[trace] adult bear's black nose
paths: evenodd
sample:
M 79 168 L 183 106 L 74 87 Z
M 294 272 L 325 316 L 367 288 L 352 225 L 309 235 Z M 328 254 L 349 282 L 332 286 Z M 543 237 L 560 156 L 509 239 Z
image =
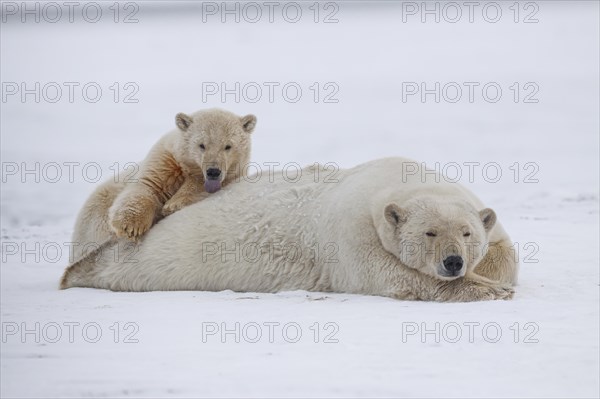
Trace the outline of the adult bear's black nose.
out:
M 217 168 L 209 168 L 206 173 L 209 180 L 218 180 L 221 174 L 221 170 Z
M 455 273 L 461 270 L 463 266 L 463 261 L 462 257 L 458 256 L 450 256 L 445 259 L 444 258 L 443 264 L 445 268 L 449 271 L 453 273 Z

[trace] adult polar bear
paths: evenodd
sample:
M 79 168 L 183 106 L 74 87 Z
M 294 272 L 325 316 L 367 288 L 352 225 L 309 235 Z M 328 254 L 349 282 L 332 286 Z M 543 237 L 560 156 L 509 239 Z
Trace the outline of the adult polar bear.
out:
M 263 176 L 254 182 L 244 181 L 231 185 L 205 200 L 185 208 L 161 221 L 146 234 L 133 252 L 124 240 L 110 242 L 68 268 L 63 276 L 60 288 L 91 287 L 123 291 L 186 290 L 273 292 L 285 290 L 328 291 L 387 296 L 396 298 L 444 301 L 468 301 L 511 298 L 518 268 L 509 237 L 496 220 L 496 215 L 465 188 L 430 173 L 422 174 L 419 164 L 403 158 L 385 158 L 337 172 L 335 183 L 327 180 L 325 170 L 313 167 L 303 168 L 301 178 L 293 184 L 280 173 L 273 179 Z

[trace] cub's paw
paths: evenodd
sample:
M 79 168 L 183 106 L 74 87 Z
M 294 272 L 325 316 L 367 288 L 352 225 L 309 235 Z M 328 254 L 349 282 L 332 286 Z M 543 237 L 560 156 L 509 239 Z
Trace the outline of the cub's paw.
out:
M 180 210 L 186 207 L 202 200 L 206 198 L 209 194 L 205 193 L 202 193 L 189 196 L 180 196 L 172 198 L 166 202 L 162 209 L 162 215 L 166 217 L 167 216 Z
M 162 215 L 166 217 L 178 211 L 191 203 L 191 201 L 178 200 L 172 201 L 174 200 L 170 200 L 163 206 L 162 211 Z
M 130 206 L 116 210 L 113 215 L 110 223 L 117 236 L 127 238 L 132 240 L 136 240 L 149 230 L 153 224 L 154 216 L 152 209 L 134 207 Z

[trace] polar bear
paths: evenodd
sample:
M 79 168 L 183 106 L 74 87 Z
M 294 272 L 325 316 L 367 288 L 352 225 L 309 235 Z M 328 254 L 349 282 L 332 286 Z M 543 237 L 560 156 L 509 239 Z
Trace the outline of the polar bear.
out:
M 99 186 L 87 200 L 78 216 L 73 237 L 74 244 L 70 259 L 77 259 L 85 253 L 87 247 L 100 245 L 114 235 L 135 239 L 139 238 L 158 220 L 188 205 L 201 200 L 244 175 L 250 158 L 251 146 L 250 135 L 256 126 L 257 118 L 251 114 L 241 117 L 220 109 L 200 110 L 190 115 L 181 112 L 175 116 L 177 128 L 166 134 L 155 144 L 141 164 L 135 180 L 130 180 L 122 173 L 118 179 L 108 181 Z
M 203 201 L 192 205 L 164 219 L 149 231 L 135 247 L 128 247 L 126 240 L 114 240 L 68 268 L 61 279 L 61 288 L 91 287 L 122 291 L 187 290 L 270 292 L 285 290 L 327 291 L 386 296 L 406 300 L 469 301 L 511 298 L 514 292 L 511 286 L 516 283 L 518 268 L 509 237 L 497 220 L 495 212 L 485 207 L 477 197 L 461 185 L 448 182 L 432 171 L 422 175 L 419 163 L 401 158 L 385 158 L 337 172 L 335 179 L 324 179 L 325 169 L 314 166 L 302 169 L 299 179 L 277 174 L 274 178 L 252 178 L 230 186 Z

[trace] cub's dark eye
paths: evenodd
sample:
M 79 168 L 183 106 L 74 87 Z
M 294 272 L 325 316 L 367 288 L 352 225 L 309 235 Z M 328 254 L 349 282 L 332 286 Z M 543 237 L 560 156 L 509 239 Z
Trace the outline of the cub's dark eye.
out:
M 468 237 L 472 234 L 469 232 L 465 233 L 463 235 L 464 237 Z
M 427 232 L 426 235 L 430 237 L 436 237 L 436 234 L 432 232 Z
M 233 147 L 230 145 L 226 145 L 225 148 L 225 150 L 229 150 Z
M 205 150 L 205 145 L 204 144 L 200 144 L 199 147 L 203 150 Z

